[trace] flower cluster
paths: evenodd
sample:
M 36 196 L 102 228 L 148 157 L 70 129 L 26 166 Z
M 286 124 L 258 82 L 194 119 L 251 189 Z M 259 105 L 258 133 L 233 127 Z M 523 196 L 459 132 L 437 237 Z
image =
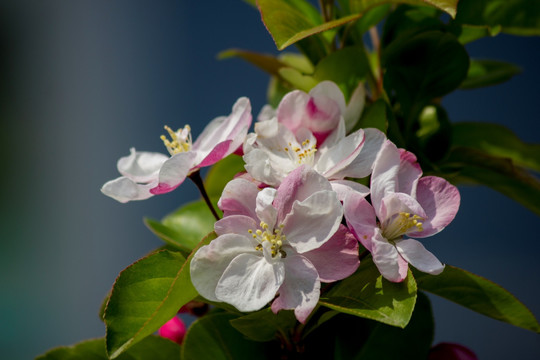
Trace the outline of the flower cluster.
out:
M 185 178 L 202 167 L 211 165 L 234 152 L 242 152 L 246 170 L 227 184 L 218 203 L 224 217 L 215 223 L 216 239 L 196 252 L 191 261 L 191 279 L 198 292 L 209 301 L 227 303 L 244 312 L 261 309 L 270 303 L 273 313 L 290 308 L 301 323 L 305 322 L 319 301 L 321 284 L 342 280 L 353 274 L 360 264 L 360 251 L 369 252 L 382 276 L 391 282 L 402 282 L 407 276 L 409 264 L 421 271 L 431 274 L 440 274 L 445 266 L 417 240 L 436 234 L 451 222 L 457 213 L 460 201 L 459 190 L 444 179 L 433 176 L 424 176 L 414 154 L 396 147 L 381 131 L 374 129 L 352 130 L 363 109 L 363 96 L 352 96 L 348 105 L 338 85 L 324 80 L 308 93 L 296 89 L 284 96 L 277 109 L 264 107 L 255 124 L 253 133 L 247 133 L 251 122 L 251 106 L 245 97 L 237 101 L 230 116 L 213 120 L 193 145 L 188 126 L 176 132 L 168 129 L 171 139 L 162 138 L 172 157 L 159 154 L 132 152 L 130 156 L 120 159 L 118 169 L 123 176 L 104 185 L 102 192 L 120 201 L 138 200 L 170 191 L 180 185 Z M 360 184 L 359 179 L 369 180 L 370 187 Z

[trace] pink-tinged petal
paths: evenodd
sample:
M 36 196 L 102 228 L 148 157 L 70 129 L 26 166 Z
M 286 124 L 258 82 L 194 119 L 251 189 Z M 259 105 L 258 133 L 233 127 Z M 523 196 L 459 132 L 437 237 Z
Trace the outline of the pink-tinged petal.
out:
M 157 185 L 157 180 L 148 184 L 139 184 L 126 177 L 122 176 L 113 180 L 109 181 L 102 186 L 101 191 L 104 194 L 122 203 L 137 200 L 146 200 L 154 195 L 149 191 Z
M 478 360 L 478 357 L 471 350 L 464 346 L 459 344 L 453 343 L 440 343 L 431 348 L 428 356 L 428 360 Z
M 274 201 L 274 205 L 278 211 L 278 222 L 282 222 L 287 214 L 290 212 L 295 201 L 303 201 L 316 192 L 324 190 L 329 191 L 333 190 L 327 179 L 322 176 L 309 167 L 305 166 L 300 166 L 294 170 L 285 178 L 284 178 L 279 187 Z
M 195 254 L 190 264 L 190 273 L 192 282 L 198 293 L 207 299 L 213 301 L 220 301 L 216 296 L 216 288 L 222 275 L 233 259 L 241 254 L 252 254 L 260 257 L 260 252 L 255 250 L 256 242 L 248 237 L 234 234 L 226 234 L 218 237 L 207 245 L 200 248 Z
M 373 164 L 382 146 L 386 140 L 386 135 L 377 129 L 369 128 L 363 129 L 364 133 L 364 141 L 360 152 L 352 161 L 348 166 L 334 175 L 335 178 L 342 178 L 346 177 L 357 178 L 363 178 L 369 176 L 372 171 Z
M 250 237 L 249 229 L 254 231 L 259 228 L 259 223 L 254 219 L 248 216 L 240 215 L 231 215 L 223 218 L 218 221 L 214 224 L 214 228 L 215 232 L 219 235 L 230 234 L 236 234 L 245 236 Z
M 372 252 L 372 239 L 375 234 L 376 229 L 378 229 L 375 211 L 369 202 L 360 193 L 351 193 L 344 201 L 343 205 L 345 218 L 348 226 L 351 231 L 360 242 L 368 251 Z
M 415 155 L 414 154 L 403 149 L 399 149 L 400 153 L 400 167 L 398 173 L 398 187 L 397 191 L 411 195 L 412 197 L 416 197 L 416 191 L 417 183 L 423 173 Z
M 225 218 L 232 215 L 244 215 L 257 220 L 258 218 L 255 212 L 256 206 L 256 200 L 259 190 L 256 183 L 255 183 L 243 178 L 236 178 L 227 183 L 218 202 L 218 206 L 223 212 Z
M 347 174 L 346 169 L 361 152 L 364 142 L 364 133 L 361 129 L 339 141 L 335 146 L 330 148 L 323 154 L 319 158 L 315 168 L 327 178 L 330 179 L 343 179 Z
M 301 254 L 305 257 L 314 265 L 322 282 L 331 282 L 343 279 L 354 273 L 360 264 L 358 256 L 358 242 L 354 236 L 344 225 L 340 225 L 338 231 L 325 243 L 320 248 Z
M 233 106 L 231 114 L 227 117 L 222 116 L 214 119 L 208 124 L 192 146 L 193 150 L 203 154 L 202 158 L 204 158 L 220 143 L 233 140 L 230 151 L 231 153 L 237 149 L 242 144 L 252 120 L 251 109 L 251 105 L 249 99 L 245 97 L 240 97 Z
M 391 141 L 387 140 L 382 146 L 373 164 L 373 169 L 371 179 L 371 200 L 377 214 L 379 214 L 382 199 L 388 194 L 391 193 L 396 192 L 398 187 L 397 180 L 397 176 L 399 169 L 400 161 L 399 152 L 396 146 Z
M 307 104 L 310 99 L 310 96 L 304 92 L 299 90 L 294 90 L 294 91 L 287 93 L 282 99 L 279 105 L 276 113 L 278 121 L 294 133 L 298 128 L 302 126 Z
M 458 189 L 447 181 L 439 177 L 431 176 L 427 176 L 419 179 L 417 190 L 417 200 L 424 209 L 426 213 L 426 218 L 423 223 L 423 231 L 409 234 L 412 236 L 421 238 L 433 235 L 439 232 L 447 226 L 455 217 L 459 208 L 460 202 L 460 195 Z
M 167 322 L 158 330 L 158 334 L 162 337 L 169 339 L 179 344 L 182 344 L 184 337 L 186 333 L 186 327 L 183 321 L 179 317 L 175 315 L 174 317 Z
M 343 210 L 335 192 L 331 191 L 320 191 L 313 194 L 305 200 L 301 202 L 297 201 L 293 204 L 291 212 L 287 215 L 283 222 L 283 232 L 289 244 L 294 247 L 298 253 L 303 253 L 318 248 L 334 235 L 338 228 L 341 222 L 343 214 Z
M 370 189 L 366 186 L 350 180 L 331 180 L 330 183 L 332 187 L 333 191 L 337 192 L 338 198 L 342 203 L 349 196 L 350 192 L 355 192 L 359 194 L 364 197 L 370 193 Z
M 332 132 L 331 131 L 323 142 L 318 141 L 317 143 L 318 153 L 322 155 L 325 152 L 330 148 L 346 137 L 346 133 L 344 120 L 341 118 L 337 125 Z
M 267 104 L 262 107 L 262 108 L 260 112 L 257 117 L 257 121 L 260 122 L 266 121 L 272 119 L 276 117 L 276 109 L 275 109 L 271 106 Z
M 317 304 L 320 294 L 320 281 L 318 277 L 318 273 L 314 266 L 305 257 L 298 255 L 291 255 L 281 260 L 285 265 L 286 278 L 279 290 L 279 295 L 273 302 L 271 306 L 272 311 L 275 313 L 283 309 L 294 309 L 295 315 L 299 322 L 304 323 Z
M 199 168 L 210 166 L 221 160 L 227 156 L 233 153 L 238 147 L 232 146 L 232 140 L 226 140 L 216 145 L 207 156 L 198 163 L 193 164 Z
M 406 278 L 408 269 L 406 261 L 400 261 L 401 258 L 395 246 L 389 243 L 382 235 L 379 229 L 376 229 L 372 241 L 372 249 L 371 251 L 373 260 L 379 271 L 383 277 L 392 282 L 401 282 Z
M 163 163 L 159 173 L 159 181 L 158 185 L 150 190 L 151 193 L 155 195 L 167 193 L 175 189 L 182 184 L 186 177 L 191 172 L 193 165 L 193 161 L 196 155 L 195 153 L 190 151 L 176 154 Z
M 365 88 L 361 81 L 353 92 L 347 105 L 343 116 L 345 122 L 346 130 L 349 133 L 354 127 L 360 118 L 360 117 L 365 105 L 365 99 L 366 95 Z
M 285 273 L 284 264 L 278 261 L 270 263 L 266 259 L 259 254 L 251 254 L 245 253 L 234 258 L 224 272 L 217 285 L 216 290 L 216 297 L 221 301 L 231 304 L 241 311 L 253 311 L 261 309 L 274 298 L 284 279 Z
M 411 265 L 420 271 L 434 275 L 440 274 L 444 269 L 444 265 L 418 241 L 413 239 L 403 239 L 395 241 L 396 248 L 401 256 Z
M 415 199 L 408 195 L 403 193 L 390 193 L 381 200 L 380 212 L 377 214 L 382 226 L 383 230 L 388 224 L 394 220 L 393 217 L 401 213 L 408 213 L 412 215 L 417 215 L 422 218 L 426 218 L 426 214 L 421 206 Z
M 138 183 L 148 183 L 156 180 L 160 169 L 165 161 L 170 157 L 161 153 L 145 152 L 137 152 L 134 148 L 130 148 L 130 156 L 123 157 L 118 160 L 117 165 L 118 171 L 124 176 Z
M 272 206 L 277 191 L 273 188 L 264 188 L 258 193 L 256 201 L 256 212 L 259 219 L 264 222 L 272 229 L 276 223 L 277 213 L 276 209 Z

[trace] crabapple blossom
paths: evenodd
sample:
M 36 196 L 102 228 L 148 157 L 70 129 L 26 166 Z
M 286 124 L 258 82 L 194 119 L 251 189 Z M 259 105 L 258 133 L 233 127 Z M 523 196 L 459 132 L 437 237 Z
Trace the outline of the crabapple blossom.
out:
M 277 186 L 292 171 L 301 165 L 308 165 L 329 180 L 341 180 L 346 177 L 361 178 L 370 175 L 372 164 L 380 147 L 386 138 L 383 133 L 375 129 L 359 129 L 346 137 L 346 132 L 344 116 L 351 117 L 357 120 L 364 104 L 357 105 L 364 96 L 356 96 L 354 101 L 346 107 L 344 96 L 337 85 L 329 81 L 323 81 L 308 93 L 296 90 L 285 95 L 274 113 L 268 108 L 264 108 L 255 125 L 255 133 L 248 134 L 244 147 L 245 168 L 255 179 L 272 186 Z
M 196 141 L 192 143 L 191 130 L 188 125 L 176 131 L 166 126 L 170 139 L 163 135 L 161 138 L 170 155 L 151 152 L 139 152 L 132 148 L 128 156 L 120 158 L 117 164 L 117 168 L 122 176 L 110 181 L 103 185 L 101 192 L 123 203 L 134 200 L 143 200 L 155 195 L 170 192 L 182 184 L 186 177 L 204 167 L 212 165 L 237 150 L 243 143 L 252 120 L 250 100 L 243 97 L 236 101 L 229 116 L 217 117 L 208 124 Z
M 375 264 L 383 276 L 390 281 L 399 282 L 406 277 L 409 263 L 420 271 L 432 274 L 438 274 L 443 271 L 444 265 L 418 241 L 412 238 L 423 238 L 436 234 L 449 224 L 455 216 L 459 207 L 460 197 L 457 188 L 441 178 L 433 176 L 422 177 L 422 171 L 413 154 L 398 148 L 390 141 L 386 141 L 374 163 L 371 181 L 371 204 L 360 194 L 351 192 L 344 201 L 344 213 L 348 226 L 365 248 L 371 252 Z
M 303 166 L 292 171 L 277 190 L 269 187 L 260 190 L 256 184 L 243 178 L 234 179 L 226 185 L 218 204 L 224 213 L 224 218 L 215 223 L 215 231 L 219 236 L 209 244 L 200 248 L 193 257 L 190 268 L 192 282 L 200 294 L 208 300 L 229 303 L 241 311 L 254 311 L 260 309 L 273 300 L 271 307 L 275 313 L 282 309 L 293 309 L 298 320 L 304 323 L 318 302 L 321 282 L 330 282 L 342 279 L 353 273 L 358 268 L 358 242 L 341 222 L 343 210 L 337 196 L 326 179 L 308 167 Z

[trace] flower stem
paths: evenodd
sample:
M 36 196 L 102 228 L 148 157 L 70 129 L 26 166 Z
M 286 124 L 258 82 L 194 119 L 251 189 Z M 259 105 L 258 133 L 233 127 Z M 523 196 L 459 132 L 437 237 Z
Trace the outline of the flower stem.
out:
M 203 181 L 200 175 L 200 171 L 198 169 L 197 171 L 188 176 L 195 184 L 199 190 L 202 196 L 206 203 L 216 220 L 216 221 L 220 221 L 220 217 L 217 213 L 212 203 L 209 198 L 207 193 L 205 189 Z

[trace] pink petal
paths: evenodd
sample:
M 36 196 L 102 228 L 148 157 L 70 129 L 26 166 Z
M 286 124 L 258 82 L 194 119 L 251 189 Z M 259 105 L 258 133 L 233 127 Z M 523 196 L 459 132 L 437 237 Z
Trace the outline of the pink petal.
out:
M 427 216 L 422 207 L 413 197 L 403 193 L 390 193 L 382 199 L 379 213 L 377 214 L 383 228 L 388 225 L 388 221 L 393 221 L 392 217 L 401 213 L 408 213 L 412 215 L 417 215 L 423 218 Z
M 169 192 L 177 188 L 181 184 L 182 184 L 186 177 L 190 172 L 193 166 L 193 161 L 196 155 L 194 152 L 190 151 L 176 154 L 163 163 L 159 173 L 159 181 L 158 185 L 150 190 L 151 193 L 155 195 Z
M 324 190 L 331 191 L 332 188 L 328 180 L 307 166 L 300 166 L 291 172 L 281 183 L 279 187 L 274 201 L 274 205 L 278 211 L 278 222 L 282 222 L 287 214 L 291 212 L 294 201 L 303 201 L 315 192 Z
M 214 228 L 215 232 L 219 235 L 230 234 L 236 234 L 245 236 L 250 237 L 249 229 L 254 231 L 259 228 L 259 223 L 254 219 L 248 216 L 240 215 L 231 215 L 225 217 L 218 221 L 214 224 Z
M 361 152 L 364 142 L 364 133 L 361 129 L 344 138 L 321 155 L 315 168 L 327 178 L 332 179 L 341 179 L 348 175 L 346 169 L 355 159 Z
M 358 242 L 354 236 L 344 225 L 340 225 L 338 231 L 325 243 L 320 248 L 301 254 L 305 257 L 314 265 L 319 275 L 320 280 L 324 282 L 331 282 L 343 279 L 354 273 L 360 264 L 358 256 Z
M 175 315 L 172 319 L 167 322 L 158 330 L 158 334 L 162 337 L 167 338 L 179 344 L 182 344 L 184 337 L 186 333 L 186 327 L 183 321 L 179 317 Z
M 303 123 L 303 118 L 305 115 L 305 109 L 310 98 L 309 95 L 302 91 L 298 90 L 294 90 L 294 91 L 287 93 L 282 99 L 279 105 L 276 113 L 278 121 L 294 133 Z
M 414 154 L 403 149 L 399 149 L 400 153 L 400 166 L 398 174 L 398 187 L 397 191 L 408 194 L 415 198 L 416 192 L 417 183 L 422 174 L 422 171 L 415 155 Z
M 445 228 L 455 217 L 459 208 L 460 202 L 460 195 L 458 189 L 443 178 L 432 176 L 426 176 L 419 180 L 417 188 L 417 200 L 426 212 L 426 218 L 423 223 L 423 231 L 409 234 L 412 236 L 421 238 L 433 235 Z
M 439 343 L 431 349 L 429 353 L 428 360 L 478 360 L 478 357 L 469 349 L 462 345 L 454 343 Z
M 348 180 L 331 180 L 330 183 L 332 187 L 333 191 L 337 193 L 339 201 L 343 201 L 347 198 L 351 192 L 355 192 L 360 194 L 365 197 L 369 194 L 370 190 L 367 186 L 358 183 L 354 181 Z
M 195 165 L 199 168 L 210 166 L 221 160 L 235 151 L 238 147 L 233 149 L 232 140 L 226 140 L 216 145 L 204 159 L 200 163 Z
M 402 282 L 407 276 L 408 268 L 407 263 L 402 259 L 394 245 L 390 244 L 381 234 L 379 229 L 376 229 L 374 236 L 372 238 L 372 251 L 371 251 L 373 260 L 379 271 L 383 277 L 392 282 Z
M 283 309 L 294 309 L 295 316 L 301 323 L 305 323 L 308 317 L 317 304 L 320 294 L 320 283 L 317 271 L 314 266 L 304 257 L 300 255 L 289 255 L 281 261 L 285 264 L 285 271 L 286 275 L 285 280 L 279 289 L 279 295 L 273 302 L 271 308 L 274 314 Z
M 236 178 L 227 183 L 218 202 L 218 206 L 223 212 L 225 217 L 233 215 L 244 215 L 257 220 L 258 218 L 255 212 L 256 206 L 256 199 L 259 192 L 259 189 L 256 184 L 243 178 Z
M 372 250 L 372 239 L 375 234 L 375 229 L 377 229 L 376 215 L 374 209 L 364 197 L 364 196 L 358 193 L 350 193 L 344 201 L 343 205 L 345 218 L 348 226 L 351 231 L 367 250 L 371 252 Z
M 397 240 L 395 243 L 396 248 L 401 256 L 411 265 L 420 271 L 434 275 L 440 274 L 444 269 L 444 265 L 418 241 L 413 239 L 404 239 L 402 240 Z

